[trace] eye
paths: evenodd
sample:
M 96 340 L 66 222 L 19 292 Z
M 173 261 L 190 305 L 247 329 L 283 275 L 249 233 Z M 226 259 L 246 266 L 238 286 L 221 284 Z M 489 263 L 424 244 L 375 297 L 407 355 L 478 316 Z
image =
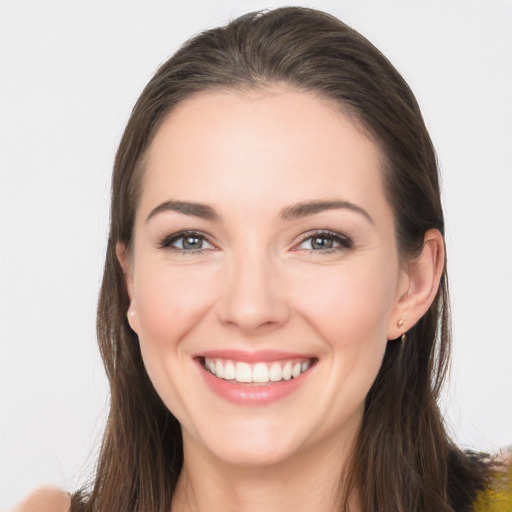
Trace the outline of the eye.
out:
M 186 232 L 175 233 L 164 238 L 159 244 L 159 248 L 165 248 L 178 253 L 191 253 L 206 250 L 216 249 L 207 239 L 205 235 L 197 232 L 185 231 Z
M 299 250 L 320 251 L 326 252 L 336 250 L 348 249 L 352 247 L 353 243 L 351 239 L 342 234 L 329 231 L 320 231 L 304 235 L 301 242 L 295 247 Z

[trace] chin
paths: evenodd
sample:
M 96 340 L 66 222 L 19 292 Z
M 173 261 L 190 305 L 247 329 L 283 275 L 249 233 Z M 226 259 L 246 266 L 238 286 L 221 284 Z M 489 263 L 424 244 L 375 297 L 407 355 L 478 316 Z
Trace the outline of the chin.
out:
M 285 446 L 262 442 L 248 442 L 246 440 L 239 443 L 231 443 L 216 447 L 214 455 L 225 463 L 236 466 L 250 468 L 260 468 L 279 465 L 288 461 L 299 453 L 299 447 Z
M 262 420 L 254 421 L 245 421 L 242 417 L 235 422 L 228 422 L 214 427 L 205 425 L 206 429 L 202 432 L 196 432 L 190 440 L 191 434 L 183 434 L 197 447 L 209 453 L 214 458 L 226 464 L 243 467 L 261 467 L 277 465 L 292 458 L 302 451 L 307 436 L 303 433 L 293 432 L 290 428 L 289 422 L 279 425 L 269 421 Z

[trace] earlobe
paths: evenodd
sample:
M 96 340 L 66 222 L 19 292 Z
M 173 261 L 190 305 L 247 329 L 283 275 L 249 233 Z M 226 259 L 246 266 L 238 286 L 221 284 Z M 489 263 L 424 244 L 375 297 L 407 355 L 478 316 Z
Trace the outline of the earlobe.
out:
M 126 316 L 129 324 L 131 328 L 134 332 L 137 332 L 136 319 L 135 317 L 136 313 L 134 309 L 132 309 L 132 305 L 131 304 Z
M 407 291 L 401 293 L 390 319 L 388 327 L 388 339 L 395 339 L 400 337 L 415 324 L 427 311 L 434 300 L 438 290 L 444 267 L 444 240 L 442 234 L 436 229 L 431 229 L 425 233 L 423 248 L 420 255 L 408 264 L 407 275 Z

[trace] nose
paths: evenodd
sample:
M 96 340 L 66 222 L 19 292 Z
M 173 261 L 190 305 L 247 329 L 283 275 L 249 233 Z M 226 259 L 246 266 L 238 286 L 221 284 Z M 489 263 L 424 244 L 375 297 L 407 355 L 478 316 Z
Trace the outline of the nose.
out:
M 266 254 L 247 250 L 238 257 L 231 260 L 224 274 L 223 291 L 217 304 L 218 318 L 224 325 L 237 329 L 246 334 L 255 335 L 266 333 L 283 325 L 289 320 L 290 310 L 282 280 L 277 269 L 278 265 Z

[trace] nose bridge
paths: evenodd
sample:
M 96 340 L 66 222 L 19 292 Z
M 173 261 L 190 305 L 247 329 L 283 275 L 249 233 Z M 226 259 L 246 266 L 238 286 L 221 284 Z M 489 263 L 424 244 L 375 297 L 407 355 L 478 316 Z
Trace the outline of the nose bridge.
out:
M 247 332 L 266 330 L 282 325 L 287 320 L 289 312 L 281 282 L 278 262 L 268 250 L 256 244 L 242 244 L 232 255 L 225 273 L 225 281 L 223 285 L 223 295 L 220 306 L 220 318 L 222 322 L 238 328 Z

